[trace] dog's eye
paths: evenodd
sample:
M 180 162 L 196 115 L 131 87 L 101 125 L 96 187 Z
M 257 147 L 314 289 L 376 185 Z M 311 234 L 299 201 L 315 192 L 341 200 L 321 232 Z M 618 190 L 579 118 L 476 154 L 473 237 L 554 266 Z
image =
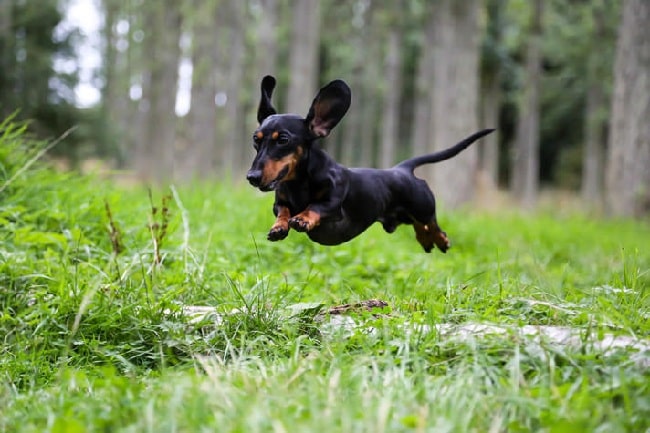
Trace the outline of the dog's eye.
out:
M 254 135 L 253 136 L 253 146 L 255 150 L 259 150 L 259 146 L 261 142 L 261 138 L 256 134 Z
M 287 145 L 289 142 L 289 137 L 285 135 L 281 135 L 277 140 L 277 144 L 282 146 L 283 145 Z

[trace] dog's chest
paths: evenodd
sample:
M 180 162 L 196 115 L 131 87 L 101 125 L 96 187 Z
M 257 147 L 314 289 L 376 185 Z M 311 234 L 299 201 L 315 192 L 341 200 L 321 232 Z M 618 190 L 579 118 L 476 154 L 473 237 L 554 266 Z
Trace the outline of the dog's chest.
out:
M 307 234 L 312 241 L 325 245 L 337 245 L 351 240 L 367 229 L 370 224 L 350 219 L 350 216 L 342 209 L 342 215 L 338 218 L 321 221 L 322 223 L 307 233 Z
M 310 203 L 311 193 L 312 188 L 310 186 L 307 182 L 291 182 L 291 185 L 287 185 L 280 188 L 277 193 L 278 197 L 282 202 L 286 203 L 289 208 L 291 215 L 295 215 L 305 210 Z

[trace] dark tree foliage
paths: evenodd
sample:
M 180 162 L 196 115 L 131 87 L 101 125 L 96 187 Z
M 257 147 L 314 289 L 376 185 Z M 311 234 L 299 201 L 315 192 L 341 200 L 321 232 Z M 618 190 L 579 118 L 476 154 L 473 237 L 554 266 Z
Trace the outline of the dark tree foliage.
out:
M 588 68 L 590 61 L 589 57 L 596 49 L 598 62 L 596 76 L 592 78 L 598 80 L 606 94 L 610 93 L 616 31 L 619 18 L 620 2 L 605 0 L 590 1 L 576 0 L 572 1 L 554 1 L 549 12 L 549 30 L 544 42 L 544 74 L 542 106 L 541 143 L 541 169 L 540 176 L 543 182 L 550 183 L 564 187 L 578 188 L 580 180 L 580 153 L 584 138 L 585 106 L 589 76 Z M 592 12 L 593 8 L 601 8 L 604 21 L 605 33 L 601 41 L 594 41 L 592 32 L 593 24 Z
M 75 124 L 80 128 L 53 150 L 71 157 L 99 156 L 121 167 L 141 171 L 135 160 L 139 147 L 149 146 L 142 156 L 143 162 L 167 154 L 180 178 L 230 175 L 240 180 L 251 150 L 246 138 L 253 127 L 259 77 L 271 71 L 278 79 L 278 89 L 289 89 L 291 82 L 306 74 L 291 68 L 292 39 L 305 40 L 293 31 L 296 0 L 185 0 L 165 2 L 93 0 L 101 19 L 98 48 L 103 58 L 95 83 L 102 96 L 96 108 L 80 110 L 73 104 L 80 60 L 76 51 L 82 36 L 74 29 L 61 25 L 69 0 L 0 0 L 0 119 L 18 111 L 17 119 L 30 121 L 30 130 L 41 138 L 53 138 Z M 434 138 L 430 105 L 441 96 L 434 93 L 434 67 L 450 63 L 460 54 L 433 54 L 434 39 L 441 26 L 430 24 L 445 2 L 426 0 L 321 0 L 318 13 L 321 32 L 310 56 L 317 65 L 309 93 L 333 78 L 345 79 L 353 89 L 353 106 L 345 121 L 326 143 L 328 150 L 347 165 L 376 165 L 380 159 L 383 132 L 382 107 L 395 84 L 399 109 L 391 111 L 391 131 L 397 131 L 393 159 L 402 159 L 424 151 Z M 545 0 L 545 30 L 541 46 L 539 177 L 542 184 L 577 189 L 580 184 L 585 144 L 590 135 L 607 136 L 616 31 L 622 2 L 611 0 Z M 509 158 L 512 151 L 522 96 L 527 88 L 523 78 L 526 42 L 530 36 L 530 0 L 483 0 L 478 11 L 481 86 L 477 110 L 499 114 L 482 120 L 498 124 L 495 152 L 484 152 L 482 157 L 498 170 L 491 179 L 504 186 L 512 176 Z M 186 66 L 191 63 L 191 91 L 178 99 L 189 103 L 187 116 L 175 110 L 176 90 L 189 84 L 176 78 L 177 63 Z M 178 57 L 164 62 L 168 78 L 164 84 L 157 79 L 163 99 L 151 99 L 151 73 L 162 59 L 155 52 Z M 390 33 L 399 34 L 398 83 L 392 83 L 386 67 Z M 181 18 L 157 30 L 146 18 L 163 10 Z M 287 109 L 289 93 L 282 91 L 275 96 L 278 108 Z M 156 132 L 165 130 L 170 139 L 146 139 L 145 130 Z M 449 127 L 448 110 L 440 109 L 440 129 Z M 599 87 L 599 104 L 588 104 L 593 87 Z M 164 121 L 151 116 L 150 108 L 170 114 Z M 154 33 L 177 39 L 178 43 L 154 36 L 150 37 Z M 181 50 L 156 47 L 164 42 L 169 47 L 183 46 Z M 584 127 L 592 122 L 601 129 Z
M 16 118 L 29 121 L 29 131 L 37 137 L 46 139 L 56 137 L 72 126 L 78 124 L 80 120 L 78 111 L 74 105 L 74 88 L 77 83 L 77 68 L 74 56 L 73 41 L 79 34 L 74 31 L 67 32 L 59 27 L 63 17 L 56 0 L 26 1 L 4 0 L 0 14 L 4 15 L 0 31 L 0 57 L 2 64 L 0 71 L 0 114 L 4 119 L 15 112 Z M 80 134 L 74 134 L 71 138 L 65 141 L 55 148 L 55 152 L 70 154 L 74 152 Z M 61 68 L 54 68 L 58 62 Z

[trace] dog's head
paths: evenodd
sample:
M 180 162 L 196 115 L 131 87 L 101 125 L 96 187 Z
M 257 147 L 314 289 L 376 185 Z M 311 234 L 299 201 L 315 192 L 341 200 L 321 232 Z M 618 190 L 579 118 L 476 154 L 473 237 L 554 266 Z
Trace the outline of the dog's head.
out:
M 257 115 L 259 126 L 253 134 L 254 147 L 257 153 L 247 176 L 249 183 L 263 191 L 273 191 L 280 183 L 294 179 L 297 167 L 303 158 L 307 150 L 315 140 L 327 136 L 347 112 L 351 101 L 351 92 L 346 83 L 340 80 L 333 81 L 321 88 L 313 101 L 306 117 L 292 114 L 278 114 L 270 101 L 276 82 L 275 77 L 265 76 L 261 83 L 261 97 Z

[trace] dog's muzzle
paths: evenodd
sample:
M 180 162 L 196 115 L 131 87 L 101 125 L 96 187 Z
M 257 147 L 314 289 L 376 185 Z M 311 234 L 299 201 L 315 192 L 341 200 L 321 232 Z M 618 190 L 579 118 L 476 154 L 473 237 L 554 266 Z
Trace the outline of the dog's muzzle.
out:
M 246 178 L 252 186 L 257 187 L 259 187 L 262 179 L 262 171 L 260 170 L 249 170 L 247 173 Z
M 280 172 L 276 178 L 264 186 L 262 183 L 262 179 L 263 175 L 261 170 L 249 170 L 246 177 L 250 184 L 255 187 L 265 192 L 275 190 L 278 185 L 287 175 L 289 171 L 289 167 L 284 167 Z

